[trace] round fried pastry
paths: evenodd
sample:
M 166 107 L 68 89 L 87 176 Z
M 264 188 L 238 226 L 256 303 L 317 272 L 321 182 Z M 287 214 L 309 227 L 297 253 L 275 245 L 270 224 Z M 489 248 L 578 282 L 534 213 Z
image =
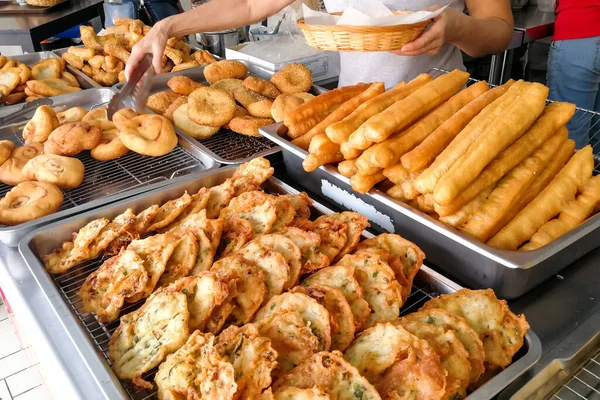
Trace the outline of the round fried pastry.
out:
M 11 155 L 15 146 L 13 142 L 8 140 L 0 140 L 0 165 L 4 163 Z
M 75 158 L 67 157 L 51 154 L 42 154 L 30 160 L 29 160 L 22 170 L 23 175 L 28 179 L 43 182 L 51 183 L 62 189 L 67 189 L 74 188 L 80 185 L 84 178 L 85 167 L 81 161 Z
M 102 130 L 85 122 L 71 122 L 58 127 L 51 133 L 44 145 L 44 154 L 54 154 L 68 156 L 73 156 L 78 154 L 84 150 L 91 150 L 99 144 L 102 138 Z
M 248 69 L 246 65 L 238 61 L 232 60 L 223 60 L 207 65 L 204 70 L 204 75 L 208 82 L 212 84 L 221 80 L 230 78 L 241 79 L 245 77 L 248 71 Z
M 116 129 L 120 131 L 124 129 L 126 122 L 140 115 L 131 108 L 125 108 L 117 111 L 113 116 L 112 121 L 115 125 Z
M 52 108 L 46 105 L 44 105 L 37 108 L 32 119 L 26 124 L 23 130 L 23 137 L 26 143 L 33 143 L 31 142 L 41 143 L 45 142 L 48 138 L 51 132 L 59 126 L 59 121 L 55 112 Z
M 171 122 L 165 118 L 159 115 L 140 115 L 126 122 L 124 127 L 119 136 L 122 143 L 129 149 L 140 154 L 157 157 L 170 153 L 177 145 L 178 140 Z
M 271 111 L 273 104 L 272 100 L 267 99 L 263 100 L 249 104 L 247 108 L 249 114 L 255 117 L 271 119 Z
M 312 85 L 312 73 L 309 68 L 301 64 L 293 63 L 295 64 L 289 64 L 285 66 L 271 77 L 270 82 L 276 86 L 279 90 L 281 92 L 285 94 L 294 94 L 309 91 Z
M 71 122 L 80 122 L 85 116 L 88 112 L 85 108 L 79 107 L 73 107 L 61 112 L 56 114 L 60 125 Z
M 84 122 L 96 127 L 104 131 L 113 129 L 116 127 L 114 123 L 108 120 L 107 115 L 107 107 L 103 106 L 90 111 L 82 118 L 82 122 Z
M 235 91 L 243 87 L 242 80 L 238 79 L 228 78 L 230 79 L 223 79 L 218 81 L 211 85 L 211 87 L 217 89 L 222 90 L 228 93 L 231 97 L 235 97 L 234 96 Z
M 27 181 L 19 184 L 13 188 L 0 201 L 0 224 L 11 225 L 16 225 L 42 217 L 56 212 L 60 207 L 63 201 L 63 196 L 61 191 L 54 184 L 43 182 Z
M 304 103 L 304 100 L 294 95 L 282 94 L 275 99 L 272 106 L 271 111 L 272 118 L 277 122 L 282 122 L 285 118 L 286 114 L 294 109 L 300 105 Z
M 129 152 L 128 148 L 124 146 L 119 137 L 119 133 L 117 129 L 107 131 L 102 131 L 102 138 L 99 144 L 91 150 L 90 155 L 95 159 L 99 161 L 106 161 L 119 158 L 125 155 Z
M 178 128 L 195 139 L 199 140 L 208 138 L 217 133 L 220 129 L 220 127 L 216 127 L 197 124 L 189 118 L 187 101 L 186 103 L 178 107 L 173 114 L 173 123 Z
M 28 161 L 43 153 L 43 145 L 39 143 L 31 143 L 15 148 L 12 152 L 10 156 L 0 167 L 0 181 L 8 185 L 17 185 L 28 180 L 22 173 L 22 169 Z
M 268 118 L 259 118 L 247 115 L 249 116 L 244 116 L 233 118 L 229 121 L 229 128 L 234 132 L 247 136 L 258 137 L 262 137 L 259 131 L 260 128 L 266 126 L 273 124 L 275 120 Z
M 158 92 L 148 97 L 146 104 L 146 106 L 156 114 L 163 115 L 172 102 L 182 95 L 178 93 L 170 92 Z
M 277 98 L 281 93 L 272 83 L 264 79 L 253 76 L 249 76 L 244 79 L 243 84 L 247 89 L 251 90 L 260 94 L 268 98 L 273 100 Z
M 176 110 L 181 106 L 185 104 L 186 106 L 188 101 L 188 100 L 187 96 L 182 96 L 178 98 L 168 107 L 163 116 L 170 120 L 172 123 L 174 120 L 173 115 Z M 186 108 L 186 112 L 187 114 L 187 110 Z
M 202 87 L 192 92 L 188 98 L 188 115 L 191 120 L 198 124 L 219 127 L 227 123 L 233 118 L 235 111 L 235 101 L 224 91 L 208 87 Z
M 187 96 L 192 92 L 197 89 L 203 86 L 203 85 L 194 81 L 188 77 L 184 76 L 174 76 L 167 81 L 167 86 L 174 92 L 182 95 Z
M 249 115 L 248 111 L 243 107 L 236 104 L 236 108 L 234 113 L 234 117 L 232 119 L 243 116 L 245 116 Z M 229 124 L 230 123 L 228 123 L 223 126 L 226 129 L 230 129 Z

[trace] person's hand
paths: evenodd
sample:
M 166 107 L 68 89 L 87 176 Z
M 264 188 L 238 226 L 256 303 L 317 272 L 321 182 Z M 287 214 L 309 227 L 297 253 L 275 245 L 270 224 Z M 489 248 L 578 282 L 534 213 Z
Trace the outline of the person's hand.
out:
M 423 34 L 412 42 L 405 45 L 400 49 L 393 52 L 393 53 L 404 56 L 418 56 L 424 54 L 433 55 L 438 53 L 443 45 L 452 41 L 451 34 L 455 32 L 458 20 L 463 14 L 454 8 L 448 7 L 441 14 L 434 18 L 433 22 Z M 439 5 L 426 10 L 433 11 L 439 8 Z
M 133 48 L 125 69 L 125 74 L 127 81 L 129 79 L 135 67 L 136 67 L 146 54 L 152 54 L 153 59 L 152 63 L 157 75 L 162 72 L 162 58 L 168 38 L 168 26 L 165 19 L 156 24 L 155 25 L 142 40 L 135 44 Z

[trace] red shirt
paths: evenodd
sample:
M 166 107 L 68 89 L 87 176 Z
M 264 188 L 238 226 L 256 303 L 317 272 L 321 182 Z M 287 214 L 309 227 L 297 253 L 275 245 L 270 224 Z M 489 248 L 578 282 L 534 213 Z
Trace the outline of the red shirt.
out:
M 586 38 L 600 36 L 600 0 L 556 0 L 556 19 L 553 40 L 562 40 Z

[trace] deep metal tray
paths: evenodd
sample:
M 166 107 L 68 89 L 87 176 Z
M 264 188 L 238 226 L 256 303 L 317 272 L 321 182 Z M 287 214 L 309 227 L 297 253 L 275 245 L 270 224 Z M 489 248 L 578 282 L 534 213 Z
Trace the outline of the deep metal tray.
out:
M 600 215 L 594 216 L 575 229 L 554 241 L 549 245 L 534 251 L 526 252 L 499 250 L 475 240 L 455 229 L 445 225 L 426 214 L 393 199 L 385 193 L 374 188 L 364 196 L 356 192 L 350 186 L 349 179 L 338 173 L 337 168 L 327 165 L 309 173 L 303 169 L 302 162 L 309 153 L 292 144 L 278 133 L 282 134 L 282 124 L 275 124 L 261 129 L 261 133 L 280 146 L 287 172 L 297 183 L 319 195 L 329 199 L 344 207 L 358 212 L 369 218 L 377 230 L 397 233 L 418 244 L 427 255 L 428 261 L 467 286 L 474 288 L 492 288 L 502 298 L 511 299 L 522 295 L 600 245 L 597 235 L 600 231 Z
M 118 321 L 108 324 L 100 324 L 92 314 L 84 313 L 82 309 L 82 301 L 76 294 L 87 276 L 99 267 L 102 260 L 97 260 L 84 264 L 65 274 L 58 276 L 52 276 L 45 270 L 39 256 L 50 252 L 72 238 L 70 233 L 75 232 L 87 223 L 96 218 L 113 218 L 129 208 L 138 212 L 153 204 L 159 204 L 178 197 L 185 191 L 194 192 L 203 187 L 210 187 L 221 183 L 235 172 L 235 166 L 227 166 L 220 169 L 182 178 L 179 182 L 58 222 L 36 230 L 20 243 L 19 250 L 29 268 L 58 316 L 66 316 L 59 319 L 70 334 L 70 338 L 85 359 L 90 372 L 102 385 L 105 397 L 110 400 L 119 398 L 140 399 L 156 398 L 155 391 L 137 390 L 128 382 L 120 381 L 113 372 L 108 361 L 108 345 L 110 337 L 118 325 Z M 468 400 L 482 400 L 492 398 L 536 363 L 541 355 L 541 344 L 537 336 L 530 330 L 526 336 L 525 344 L 510 366 L 470 395 Z M 427 267 L 423 266 L 416 277 L 410 297 L 403 307 L 401 314 L 418 310 L 423 303 L 439 294 L 450 293 L 460 289 L 460 286 Z M 299 193 L 295 189 L 272 177 L 263 187 L 268 193 Z M 313 216 L 332 213 L 332 210 L 314 201 L 312 212 Z M 130 312 L 140 306 L 143 302 L 124 307 L 122 314 Z M 144 375 L 144 379 L 152 379 L 155 370 Z M 365 233 L 365 237 L 373 236 Z
M 218 167 L 219 165 L 192 141 L 185 137 L 179 137 L 179 145 L 170 153 L 161 157 L 148 157 L 132 152 L 116 160 L 102 162 L 93 159 L 88 152 L 81 153 L 76 157 L 83 162 L 86 171 L 84 181 L 79 187 L 63 191 L 64 201 L 60 209 L 55 213 L 38 219 L 14 226 L 0 225 L 0 240 L 10 246 L 16 246 L 23 237 L 38 226 L 118 200 L 167 184 L 169 179 L 190 173 Z M 98 88 L 55 97 L 53 99 L 53 108 L 58 111 L 77 106 L 92 109 L 107 103 L 115 93 L 111 88 Z M 0 128 L 0 140 L 11 140 L 18 146 L 23 144 L 22 130 L 26 122 L 33 117 L 34 109 L 17 123 Z M 13 187 L 0 183 L 0 196 L 1 198 Z M 7 107 L 18 111 L 22 105 Z

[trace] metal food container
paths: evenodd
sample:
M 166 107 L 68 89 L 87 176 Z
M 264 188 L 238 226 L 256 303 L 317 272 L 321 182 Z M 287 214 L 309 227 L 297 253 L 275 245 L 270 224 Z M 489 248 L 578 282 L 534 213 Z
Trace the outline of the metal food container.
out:
M 138 212 L 154 204 L 159 204 L 178 197 L 186 191 L 192 193 L 203 187 L 209 187 L 220 184 L 233 175 L 236 167 L 230 166 L 214 170 L 188 176 L 173 184 L 60 221 L 36 230 L 20 243 L 19 250 L 29 268 L 54 309 L 69 333 L 71 342 L 77 347 L 89 370 L 98 382 L 102 382 L 103 395 L 108 399 L 157 399 L 155 390 L 136 390 L 131 383 L 119 380 L 110 367 L 108 356 L 108 345 L 111 335 L 118 326 L 119 320 L 108 324 L 101 324 L 92 314 L 84 312 L 81 298 L 76 294 L 87 276 L 99 267 L 103 260 L 97 260 L 82 264 L 66 274 L 60 275 L 51 275 L 45 269 L 40 257 L 61 246 L 64 241 L 71 240 L 71 235 L 92 220 L 99 218 L 113 218 L 130 208 Z M 512 364 L 469 396 L 468 400 L 482 400 L 492 398 L 536 363 L 541 355 L 541 342 L 531 329 L 526 336 L 524 346 L 515 356 Z M 411 295 L 403 307 L 401 314 L 416 311 L 430 298 L 459 290 L 460 286 L 424 265 L 416 276 Z M 262 186 L 266 192 L 279 194 L 296 193 L 299 191 L 272 177 Z M 317 202 L 313 202 L 312 216 L 332 213 L 333 211 Z M 140 306 L 141 302 L 123 307 L 122 315 L 132 311 Z M 156 369 L 143 375 L 143 379 L 152 380 Z M 366 233 L 365 237 L 373 236 Z
M 14 226 L 0 225 L 0 241 L 10 246 L 16 246 L 25 235 L 40 225 L 63 219 L 68 216 L 159 187 L 164 186 L 171 179 L 191 173 L 219 167 L 219 165 L 192 141 L 185 137 L 179 137 L 179 145 L 170 153 L 161 157 L 150 157 L 131 152 L 119 159 L 108 161 L 98 161 L 93 159 L 87 151 L 80 153 L 77 157 L 85 165 L 85 177 L 83 183 L 75 189 L 63 190 L 64 201 L 59 211 L 53 214 Z M 92 109 L 108 103 L 116 92 L 110 88 L 97 88 L 54 97 L 52 107 L 59 111 L 76 106 Z M 10 140 L 17 146 L 23 145 L 22 131 L 25 124 L 34 115 L 34 108 L 19 122 L 0 128 L 0 140 Z M 0 183 L 0 199 L 13 187 Z M 10 112 L 20 110 L 22 104 L 3 108 L 3 112 Z
M 430 216 L 392 198 L 385 193 L 374 188 L 364 196 L 356 192 L 350 186 L 349 179 L 338 173 L 337 168 L 327 165 L 309 173 L 303 169 L 302 162 L 308 153 L 279 135 L 283 133 L 282 124 L 275 124 L 261 129 L 261 133 L 281 147 L 286 170 L 290 177 L 307 189 L 344 207 L 360 213 L 368 218 L 377 230 L 397 233 L 418 244 L 425 251 L 429 262 L 470 288 L 492 288 L 500 298 L 512 299 L 520 296 L 599 246 L 600 215 L 593 216 L 578 227 L 544 247 L 530 252 L 499 250 L 473 239 L 459 231 L 443 224 Z

